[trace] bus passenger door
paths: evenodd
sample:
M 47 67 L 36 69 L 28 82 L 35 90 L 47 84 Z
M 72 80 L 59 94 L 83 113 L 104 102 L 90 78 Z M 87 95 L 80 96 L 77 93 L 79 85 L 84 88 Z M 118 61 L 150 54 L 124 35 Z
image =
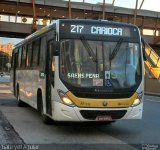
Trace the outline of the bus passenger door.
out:
M 47 42 L 47 51 L 46 66 L 46 110 L 47 114 L 52 115 L 52 105 L 51 96 L 52 98 L 51 94 L 52 96 L 51 90 L 51 86 L 54 85 L 54 81 L 53 76 L 54 78 L 54 72 L 52 70 L 52 64 L 53 48 L 54 40 L 51 40 Z
M 18 53 L 15 53 L 13 57 L 13 61 L 12 59 L 13 63 L 12 61 L 13 71 L 13 90 L 15 97 L 16 95 L 16 69 L 18 61 Z

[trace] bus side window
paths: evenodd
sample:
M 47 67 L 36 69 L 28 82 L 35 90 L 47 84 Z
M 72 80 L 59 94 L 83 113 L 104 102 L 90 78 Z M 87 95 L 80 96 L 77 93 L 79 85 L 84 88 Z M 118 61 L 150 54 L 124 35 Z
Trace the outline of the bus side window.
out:
M 15 48 L 13 53 L 12 51 L 12 68 L 14 69 L 16 66 L 16 60 L 15 62 L 16 58 L 16 51 L 15 53 L 16 49 Z
M 42 37 L 41 40 L 40 44 L 41 46 L 40 47 L 39 58 L 38 62 L 39 60 L 40 71 L 45 72 L 45 60 L 47 48 L 46 41 L 46 36 Z
M 32 52 L 32 43 L 31 43 L 27 45 L 27 55 L 26 66 L 29 67 L 31 66 L 31 62 Z
M 32 58 L 32 67 L 37 67 L 39 63 L 39 57 L 40 43 L 40 39 L 38 39 L 33 43 L 33 47 Z
M 22 47 L 20 47 L 18 51 L 18 67 L 20 68 L 21 67 L 21 63 L 22 53 Z
M 15 48 L 13 53 L 12 51 L 12 60 L 11 65 L 13 66 L 11 66 L 14 71 L 15 71 L 15 70 L 18 66 L 18 53 L 16 51 L 18 50 L 16 49 Z
M 19 62 L 18 57 L 19 49 L 16 54 L 15 52 L 15 60 L 16 58 L 15 63 L 15 67 L 18 68 Z
M 13 64 L 14 60 L 13 62 L 14 55 L 14 51 L 13 53 L 14 49 L 12 52 L 11 63 L 11 67 L 12 69 L 14 65 Z
M 26 65 L 26 46 L 23 46 L 22 50 L 23 49 L 21 62 L 21 66 L 23 69 Z

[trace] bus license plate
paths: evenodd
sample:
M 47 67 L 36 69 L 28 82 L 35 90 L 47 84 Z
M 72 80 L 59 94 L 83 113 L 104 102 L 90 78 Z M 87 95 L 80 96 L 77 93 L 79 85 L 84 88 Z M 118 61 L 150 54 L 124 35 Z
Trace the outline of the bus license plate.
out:
M 112 117 L 108 115 L 109 116 L 98 116 L 96 117 L 96 121 L 112 121 Z

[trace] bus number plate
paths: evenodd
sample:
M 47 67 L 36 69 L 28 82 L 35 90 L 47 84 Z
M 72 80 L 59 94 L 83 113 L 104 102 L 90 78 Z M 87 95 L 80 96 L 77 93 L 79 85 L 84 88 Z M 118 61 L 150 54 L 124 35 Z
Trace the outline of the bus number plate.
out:
M 106 116 L 98 116 L 96 117 L 96 121 L 112 121 L 112 117 L 108 115 Z

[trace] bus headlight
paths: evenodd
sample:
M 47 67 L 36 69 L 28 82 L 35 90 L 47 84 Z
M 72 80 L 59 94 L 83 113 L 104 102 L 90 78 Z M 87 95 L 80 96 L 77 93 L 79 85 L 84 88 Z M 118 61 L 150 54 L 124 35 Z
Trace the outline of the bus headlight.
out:
M 143 95 L 143 92 L 140 93 L 139 92 L 137 97 L 138 98 L 136 98 L 131 106 L 133 107 L 139 105 L 141 103 Z
M 66 93 L 61 90 L 57 90 L 58 93 L 63 103 L 66 105 L 73 107 L 76 106 L 74 104 L 66 94 Z
M 139 105 L 141 102 L 142 101 L 138 98 L 136 99 L 135 99 L 132 105 L 132 107 Z

